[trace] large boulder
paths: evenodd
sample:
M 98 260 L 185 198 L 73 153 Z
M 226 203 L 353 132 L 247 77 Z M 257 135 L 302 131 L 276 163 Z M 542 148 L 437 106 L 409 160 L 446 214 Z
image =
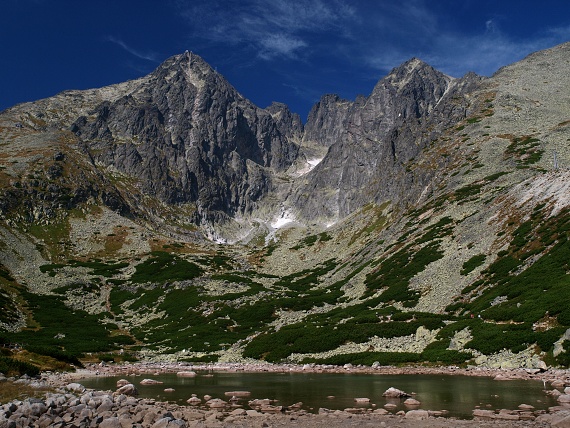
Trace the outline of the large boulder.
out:
M 119 379 L 116 384 L 117 388 L 119 388 L 126 385 L 131 383 L 131 382 L 125 379 Z
M 211 408 L 223 408 L 227 406 L 228 404 L 226 401 L 216 398 L 209 400 L 206 403 L 207 406 Z
M 127 384 L 117 389 L 117 391 L 113 394 L 116 395 L 121 395 L 121 394 L 129 396 L 134 396 L 138 395 L 138 391 L 134 385 L 132 384 Z
M 152 379 L 144 379 L 139 383 L 142 385 L 150 385 L 161 384 L 164 382 Z
M 66 389 L 73 392 L 83 393 L 85 391 L 85 387 L 82 385 L 78 383 L 70 383 L 64 388 Z
M 122 428 L 122 426 L 120 422 L 118 417 L 111 417 L 105 419 L 99 424 L 99 428 Z
M 411 394 L 409 394 L 403 391 L 393 387 L 389 387 L 382 395 L 385 397 L 390 398 L 394 398 L 411 397 Z
M 417 400 L 412 398 L 409 398 L 404 401 L 404 405 L 408 407 L 415 407 L 420 405 L 421 404 L 420 401 Z
M 421 410 L 417 409 L 419 410 L 411 410 L 407 412 L 406 411 L 405 418 L 409 419 L 420 420 L 429 418 L 429 412 L 426 410 Z

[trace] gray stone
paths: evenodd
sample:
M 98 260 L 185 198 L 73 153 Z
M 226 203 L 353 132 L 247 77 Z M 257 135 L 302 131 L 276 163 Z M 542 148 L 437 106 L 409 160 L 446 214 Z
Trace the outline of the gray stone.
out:
M 429 418 L 429 412 L 426 410 L 421 410 L 417 409 L 419 410 L 411 410 L 406 412 L 405 416 L 407 419 L 420 420 L 426 419 Z
M 112 410 L 114 406 L 114 402 L 110 399 L 104 399 L 101 403 L 97 408 L 97 412 L 100 413 Z
M 385 397 L 390 398 L 394 398 L 409 397 L 412 395 L 396 388 L 392 387 L 389 387 L 382 395 Z
M 138 391 L 134 385 L 132 384 L 128 384 L 119 388 L 115 393 L 115 395 L 121 395 L 121 394 L 129 396 L 134 396 L 138 395 Z
M 549 422 L 551 427 L 564 428 L 570 428 L 570 411 L 562 411 L 551 415 L 543 415 L 549 419 L 544 422 Z M 536 419 L 542 422 L 542 416 Z
M 144 379 L 139 383 L 142 385 L 148 385 L 163 384 L 163 382 L 161 381 L 156 380 L 146 378 L 148 379 Z
M 115 417 L 110 417 L 105 419 L 99 424 L 99 428 L 123 428 L 119 420 L 119 418 Z
M 125 379 L 121 379 L 116 382 L 116 386 L 117 388 L 121 388 L 123 386 L 130 384 L 131 382 Z
M 152 428 L 167 428 L 169 424 L 170 421 L 173 420 L 172 418 L 168 417 L 163 417 L 159 419 L 152 425 Z
M 47 408 L 45 404 L 43 403 L 32 403 L 30 407 L 30 415 L 33 416 L 38 417 L 47 412 Z
M 409 407 L 413 407 L 418 406 L 421 404 L 420 401 L 417 400 L 412 398 L 409 398 L 404 401 L 404 405 L 408 406 Z
M 85 391 L 85 387 L 82 385 L 78 383 L 71 383 L 67 385 L 66 386 L 65 388 L 70 391 L 81 393 Z
M 484 419 L 494 419 L 495 417 L 495 412 L 490 410 L 479 409 L 475 409 L 472 413 L 474 418 L 477 419 L 477 418 Z

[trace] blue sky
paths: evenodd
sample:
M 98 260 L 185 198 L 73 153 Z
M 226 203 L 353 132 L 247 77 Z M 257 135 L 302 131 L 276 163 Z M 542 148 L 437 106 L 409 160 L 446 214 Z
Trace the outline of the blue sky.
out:
M 265 107 L 273 101 L 285 102 L 305 120 L 310 107 L 325 93 L 334 93 L 351 100 L 359 94 L 368 95 L 376 82 L 395 67 L 415 55 L 450 76 L 459 77 L 469 71 L 489 76 L 500 67 L 521 59 L 530 53 L 570 40 L 570 6 L 567 0 L 375 0 L 96 0 L 2 0 L 0 7 L 0 110 L 21 102 L 43 98 L 67 89 L 86 89 L 121 82 L 148 74 L 168 57 L 189 50 L 200 55 L 223 75 L 244 95 L 260 107 Z

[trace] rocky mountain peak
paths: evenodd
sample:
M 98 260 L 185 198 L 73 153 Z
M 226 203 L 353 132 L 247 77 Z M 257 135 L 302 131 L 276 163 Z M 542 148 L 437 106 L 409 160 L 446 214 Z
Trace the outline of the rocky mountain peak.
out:
M 164 77 L 169 80 L 178 73 L 181 73 L 186 76 L 189 82 L 198 87 L 202 86 L 204 80 L 209 76 L 217 72 L 205 61 L 198 55 L 188 51 L 187 51 L 182 54 L 174 55 L 166 60 L 157 68 L 153 74 L 159 76 Z
M 305 126 L 304 141 L 309 142 L 313 142 L 325 146 L 330 146 L 339 140 L 341 132 L 344 128 L 352 102 L 346 100 L 335 94 L 326 94 L 313 106 L 309 113 L 306 125 Z
M 269 191 L 271 184 L 271 172 L 286 170 L 297 158 L 297 146 L 287 138 L 287 129 L 291 129 L 296 122 L 301 133 L 300 121 L 286 109 L 280 108 L 281 118 L 277 121 L 269 112 L 257 107 L 247 100 L 217 72 L 196 54 L 186 52 L 168 59 L 144 80 L 135 91 L 115 100 L 102 102 L 88 115 L 79 117 L 72 125 L 72 131 L 79 136 L 96 163 L 103 169 L 136 178 L 137 188 L 142 194 L 150 194 L 169 204 L 195 204 L 197 209 L 192 220 L 199 223 L 203 220 L 221 222 L 230 217 L 252 210 L 256 202 Z
M 378 82 L 369 97 L 359 97 L 352 103 L 341 99 L 335 95 L 325 95 L 311 110 L 305 129 L 305 138 L 330 146 L 326 156 L 309 175 L 306 183 L 297 194 L 295 203 L 300 217 L 314 219 L 317 215 L 324 221 L 341 219 L 370 202 L 373 194 L 374 202 L 379 203 L 389 200 L 396 204 L 417 196 L 418 188 L 410 182 L 411 176 L 404 173 L 406 163 L 420 152 L 427 141 L 424 130 L 428 128 L 435 129 L 441 126 L 437 124 L 456 119 L 464 113 L 461 103 L 453 109 L 445 109 L 444 97 L 456 84 L 454 79 L 440 72 L 417 58 L 412 58 L 393 70 Z M 441 104 L 440 111 L 452 111 L 444 119 L 440 113 L 434 116 L 435 108 Z M 421 177 L 417 182 L 424 182 L 428 177 Z M 457 96 L 462 96 L 459 89 Z M 467 86 L 460 88 L 467 90 Z
M 296 141 L 300 141 L 302 137 L 304 128 L 300 116 L 296 113 L 292 113 L 286 104 L 278 102 L 274 102 L 264 110 L 272 116 L 272 117 L 275 122 L 277 127 L 281 134 Z

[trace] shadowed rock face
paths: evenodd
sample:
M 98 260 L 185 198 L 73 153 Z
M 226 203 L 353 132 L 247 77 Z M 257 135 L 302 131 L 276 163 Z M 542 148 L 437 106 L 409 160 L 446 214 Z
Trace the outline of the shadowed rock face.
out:
M 302 139 L 304 131 L 304 127 L 299 115 L 290 111 L 287 105 L 282 103 L 274 102 L 264 110 L 271 114 L 281 134 L 288 138 L 293 140 L 293 141 Z
M 128 176 L 135 177 L 142 192 L 158 196 L 163 201 L 170 204 L 193 202 L 198 206 L 200 216 L 209 217 L 216 211 L 231 215 L 251 211 L 255 205 L 271 188 L 271 173 L 285 170 L 296 159 L 298 147 L 283 135 L 270 113 L 256 107 L 244 98 L 216 72 L 200 58 L 188 52 L 171 58 L 164 63 L 142 84 L 133 92 L 114 101 L 101 103 L 87 116 L 79 117 L 71 128 L 83 141 L 96 164 L 115 169 Z
M 360 97 L 353 103 L 346 102 L 335 96 L 324 96 L 311 112 L 305 130 L 305 139 L 311 138 L 321 144 L 330 146 L 327 156 L 310 174 L 305 185 L 298 190 L 293 203 L 303 218 L 312 219 L 318 216 L 342 218 L 369 202 L 381 202 L 389 199 L 396 203 L 415 200 L 430 177 L 406 174 L 406 164 L 446 128 L 465 116 L 467 106 L 463 95 L 477 86 L 480 80 L 476 75 L 469 75 L 459 80 L 448 77 L 415 58 L 394 69 L 386 78 L 380 80 L 369 97 Z
M 252 213 L 266 195 L 272 191 L 274 174 L 282 173 L 295 162 L 299 153 L 297 142 L 329 147 L 327 156 L 303 181 L 294 183 L 289 202 L 304 220 L 342 218 L 369 202 L 380 202 L 389 199 L 395 202 L 415 199 L 430 177 L 405 174 L 405 164 L 420 152 L 427 142 L 439 135 L 446 123 L 452 123 L 465 115 L 465 106 L 456 98 L 478 80 L 474 75 L 461 80 L 452 79 L 415 58 L 395 69 L 377 84 L 370 96 L 349 103 L 335 95 L 325 95 L 311 110 L 306 127 L 284 104 L 275 103 L 262 111 L 244 98 L 203 60 L 192 54 L 187 53 L 168 59 L 135 90 L 113 101 L 101 102 L 89 115 L 78 118 L 71 128 L 82 139 L 95 163 L 135 178 L 142 193 L 154 195 L 168 204 L 196 203 L 195 222 L 204 219 L 215 222 L 237 215 Z M 449 101 L 453 96 L 455 101 L 451 109 Z
M 323 96 L 312 108 L 309 113 L 307 123 L 304 130 L 304 140 L 328 147 L 337 142 L 346 128 L 349 110 L 353 103 L 349 101 L 342 99 L 337 95 L 333 94 L 329 94 Z
M 370 96 L 357 98 L 353 103 L 333 95 L 324 95 L 311 111 L 306 125 L 282 103 L 274 103 L 265 109 L 260 109 L 244 98 L 220 75 L 198 56 L 187 52 L 168 59 L 151 74 L 138 80 L 89 91 L 69 91 L 48 99 L 15 107 L 10 113 L 19 120 L 33 114 L 38 118 L 23 124 L 32 131 L 26 138 L 58 139 L 63 133 L 72 144 L 82 172 L 64 177 L 74 205 L 93 197 L 124 214 L 161 217 L 156 201 L 174 207 L 184 205 L 190 208 L 185 214 L 193 223 L 212 226 L 237 217 L 266 218 L 275 215 L 276 209 L 290 209 L 300 221 L 339 220 L 370 202 L 380 203 L 388 199 L 397 204 L 416 200 L 432 177 L 429 173 L 409 173 L 405 165 L 448 127 L 465 117 L 467 106 L 465 95 L 479 84 L 480 78 L 474 75 L 454 80 L 415 58 L 395 69 L 377 84 Z M 0 198 L 1 212 L 13 211 L 21 197 Z M 154 200 L 152 207 L 146 201 L 149 196 Z

